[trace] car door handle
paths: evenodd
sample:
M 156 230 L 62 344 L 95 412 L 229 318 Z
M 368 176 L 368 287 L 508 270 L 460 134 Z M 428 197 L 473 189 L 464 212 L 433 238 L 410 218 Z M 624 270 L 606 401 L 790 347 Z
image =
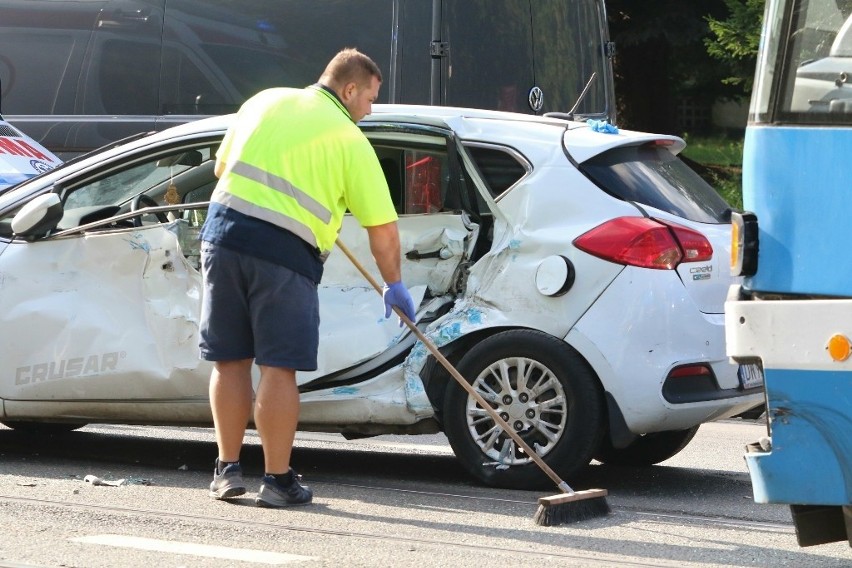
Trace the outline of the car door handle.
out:
M 443 246 L 442 248 L 434 251 L 422 253 L 416 250 L 408 251 L 405 256 L 409 260 L 418 260 L 432 258 L 437 258 L 445 260 L 450 258 L 454 255 L 450 250 Z
M 147 24 L 150 18 L 150 10 L 144 8 L 136 10 L 124 10 L 119 8 L 115 10 L 104 13 L 100 16 L 97 25 L 100 28 L 117 28 L 129 26 L 138 26 Z

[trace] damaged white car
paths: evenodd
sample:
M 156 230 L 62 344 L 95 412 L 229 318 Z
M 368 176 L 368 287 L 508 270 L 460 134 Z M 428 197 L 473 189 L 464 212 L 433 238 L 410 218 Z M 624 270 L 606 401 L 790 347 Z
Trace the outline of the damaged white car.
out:
M 735 415 L 763 403 L 760 373 L 730 364 L 725 355 L 722 306 L 730 283 L 728 205 L 675 155 L 685 146 L 679 138 L 631 132 L 600 132 L 582 122 L 465 109 L 379 105 L 360 125 L 376 149 L 400 216 L 404 280 L 418 304 L 418 325 L 479 392 L 562 477 L 569 479 L 593 460 L 617 464 L 653 464 L 680 452 L 703 422 Z M 207 393 L 209 364 L 198 359 L 198 323 L 201 282 L 197 236 L 214 183 L 214 155 L 231 117 L 216 117 L 115 144 L 0 193 L 0 421 L 13 428 L 73 429 L 87 423 L 211 425 Z M 297 375 L 302 394 L 301 429 L 359 436 L 445 432 L 458 458 L 474 476 L 491 485 L 529 487 L 547 478 L 406 329 L 383 317 L 381 298 L 338 249 L 328 259 L 320 288 L 321 314 L 319 370 Z M 347 217 L 341 241 L 375 273 L 365 231 Z

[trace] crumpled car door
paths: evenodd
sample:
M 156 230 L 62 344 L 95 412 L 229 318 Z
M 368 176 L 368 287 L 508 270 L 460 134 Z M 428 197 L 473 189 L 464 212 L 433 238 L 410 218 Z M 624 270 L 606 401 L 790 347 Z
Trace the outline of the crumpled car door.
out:
M 399 216 L 398 224 L 402 249 L 402 279 L 420 310 L 419 317 L 442 303 L 450 302 L 454 299 L 464 263 L 470 256 L 478 234 L 478 227 L 465 212 L 458 194 L 465 189 L 449 181 L 460 177 L 451 175 L 453 146 L 443 137 L 434 136 L 423 137 L 423 142 L 409 135 L 404 142 L 393 140 L 386 136 L 372 142 L 382 163 Z M 383 300 L 344 254 L 335 249 L 327 260 L 319 291 L 321 312 L 320 340 L 318 370 L 312 373 L 299 373 L 298 380 L 300 384 L 373 360 L 402 343 L 413 344 L 414 339 L 406 327 L 400 328 L 395 314 L 385 320 Z M 341 240 L 378 282 L 382 281 L 370 250 L 367 233 L 352 216 L 345 217 L 340 236 Z M 427 140 L 430 145 L 422 150 Z
M 10 376 L 0 384 L 0 398 L 11 400 L 106 400 L 117 401 L 206 400 L 210 367 L 198 357 L 198 319 L 202 289 L 201 275 L 187 263 L 178 246 L 177 222 L 116 231 L 94 232 L 35 242 L 14 241 L 4 250 L 0 267 L 0 309 L 4 329 L 16 331 L 0 341 L 0 358 Z

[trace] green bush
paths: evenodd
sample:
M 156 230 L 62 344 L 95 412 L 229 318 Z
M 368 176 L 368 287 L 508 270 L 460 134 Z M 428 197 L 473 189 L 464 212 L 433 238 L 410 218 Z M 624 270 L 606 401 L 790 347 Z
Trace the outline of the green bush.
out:
M 742 160 L 743 142 L 742 138 L 710 137 L 706 138 L 692 137 L 684 135 L 687 145 L 682 154 L 688 161 L 698 165 L 695 169 L 705 180 L 717 190 L 720 194 L 734 209 L 742 209 Z

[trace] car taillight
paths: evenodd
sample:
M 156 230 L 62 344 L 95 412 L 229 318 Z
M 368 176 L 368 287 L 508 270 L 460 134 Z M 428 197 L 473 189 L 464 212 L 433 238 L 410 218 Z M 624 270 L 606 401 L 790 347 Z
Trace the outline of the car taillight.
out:
M 682 262 L 693 262 L 711 260 L 713 252 L 711 244 L 701 233 L 676 224 L 647 218 L 633 217 L 621 217 L 609 221 L 581 235 L 574 240 L 574 245 L 585 252 L 616 263 L 654 269 L 672 270 Z
M 704 364 L 693 364 L 689 365 L 684 365 L 673 369 L 668 373 L 668 378 L 682 378 L 689 377 L 708 376 L 712 377 L 714 376 L 710 368 Z
M 707 400 L 708 395 L 719 391 L 719 386 L 714 373 L 707 363 L 694 363 L 676 367 L 669 372 L 663 383 L 662 394 L 666 401 L 677 404 L 696 402 Z

